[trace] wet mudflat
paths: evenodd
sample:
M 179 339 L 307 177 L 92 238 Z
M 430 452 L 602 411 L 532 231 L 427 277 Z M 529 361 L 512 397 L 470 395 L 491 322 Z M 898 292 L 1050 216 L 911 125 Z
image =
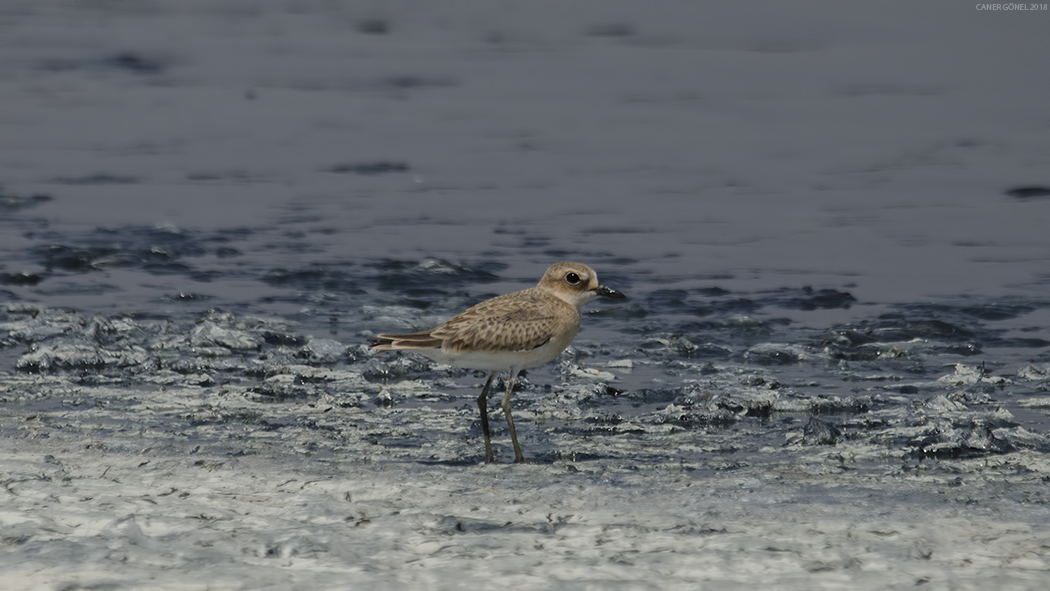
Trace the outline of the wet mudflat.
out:
M 593 14 L 533 3 L 510 12 L 479 3 L 372 9 L 274 1 L 138 6 L 24 2 L 0 7 L 0 163 L 0 572 L 14 589 L 452 588 L 496 583 L 516 588 L 875 588 L 1042 589 L 1050 566 L 1050 256 L 1046 80 L 1035 75 L 1045 54 L 1044 16 L 866 8 L 765 6 L 771 25 L 757 23 L 741 9 L 672 5 L 659 12 L 606 2 Z M 373 355 L 364 344 L 373 333 L 428 328 L 484 298 L 530 286 L 558 259 L 585 262 L 630 300 L 588 304 L 578 340 L 556 362 L 529 371 L 514 410 L 528 465 L 485 465 L 475 401 L 485 376 L 408 355 Z M 497 458 L 513 458 L 503 420 L 495 420 Z

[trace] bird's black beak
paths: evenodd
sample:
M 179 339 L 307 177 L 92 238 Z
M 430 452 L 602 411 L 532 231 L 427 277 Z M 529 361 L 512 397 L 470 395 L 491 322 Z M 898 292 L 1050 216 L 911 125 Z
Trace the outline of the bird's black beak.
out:
M 599 285 L 598 287 L 591 290 L 599 296 L 606 297 L 614 299 L 626 299 L 626 296 L 622 293 L 607 287 L 603 285 Z

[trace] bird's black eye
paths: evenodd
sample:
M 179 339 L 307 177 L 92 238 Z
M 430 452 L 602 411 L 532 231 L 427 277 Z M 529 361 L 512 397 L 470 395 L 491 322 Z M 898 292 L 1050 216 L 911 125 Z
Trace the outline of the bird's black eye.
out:
M 574 285 L 578 284 L 580 282 L 580 278 L 578 274 L 573 272 L 569 272 L 571 273 L 566 274 L 565 279 L 569 284 Z

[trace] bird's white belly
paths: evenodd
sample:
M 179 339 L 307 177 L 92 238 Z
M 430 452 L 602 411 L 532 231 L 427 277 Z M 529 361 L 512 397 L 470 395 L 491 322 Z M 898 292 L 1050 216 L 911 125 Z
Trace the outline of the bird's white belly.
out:
M 499 351 L 468 351 L 454 352 L 441 349 L 421 349 L 413 351 L 426 356 L 435 361 L 458 367 L 488 371 L 507 370 L 511 368 L 526 369 L 535 367 L 548 363 L 557 357 L 567 346 L 572 339 L 570 335 L 569 339 L 553 339 L 542 346 L 532 350 L 515 352 Z

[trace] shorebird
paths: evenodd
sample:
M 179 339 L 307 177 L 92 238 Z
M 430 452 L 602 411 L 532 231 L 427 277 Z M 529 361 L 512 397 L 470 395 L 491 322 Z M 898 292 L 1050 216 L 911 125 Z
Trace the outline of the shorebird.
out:
M 379 351 L 405 350 L 419 353 L 437 362 L 463 368 L 487 370 L 489 374 L 478 400 L 487 462 L 494 462 L 488 418 L 488 393 L 495 378 L 502 371 L 508 371 L 506 390 L 501 405 L 507 421 L 517 463 L 525 461 L 516 434 L 511 412 L 511 397 L 514 380 L 520 371 L 545 364 L 553 360 L 572 342 L 580 327 L 580 310 L 584 304 L 598 297 L 622 299 L 627 296 L 598 283 L 595 271 L 587 265 L 571 262 L 561 262 L 550 266 L 535 287 L 485 300 L 459 314 L 436 328 L 410 334 L 380 334 L 370 340 L 372 349 Z

